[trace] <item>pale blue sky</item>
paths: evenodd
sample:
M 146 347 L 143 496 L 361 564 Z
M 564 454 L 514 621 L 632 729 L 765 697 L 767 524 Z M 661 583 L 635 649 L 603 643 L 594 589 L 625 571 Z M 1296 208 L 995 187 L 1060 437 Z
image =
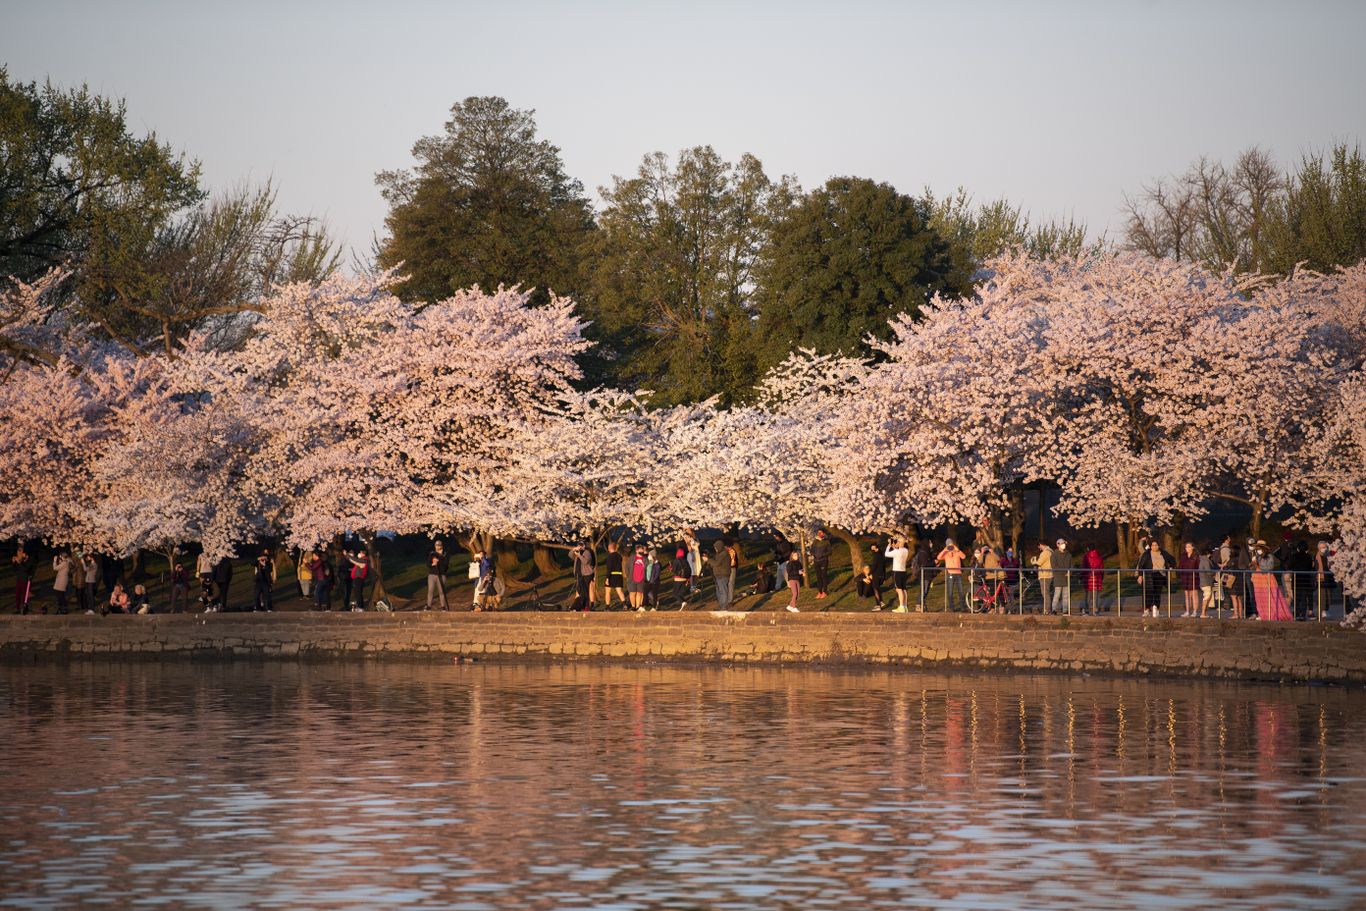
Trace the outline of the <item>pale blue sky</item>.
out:
M 616 174 L 631 173 L 644 153 L 710 143 L 727 159 L 754 152 L 772 175 L 792 172 L 809 188 L 838 173 L 872 177 L 914 194 L 927 184 L 942 194 L 962 183 L 981 201 L 1004 194 L 1042 218 L 1074 214 L 1098 230 L 1119 228 L 1122 194 L 1203 154 L 1225 158 L 1258 143 L 1286 162 L 1333 141 L 1366 139 L 1366 1 L 1319 2 L 787 3 L 85 2 L 0 0 L 0 57 L 14 79 L 44 79 L 124 97 L 135 129 L 150 129 L 201 160 L 210 187 L 274 176 L 285 210 L 320 214 L 360 249 L 382 225 L 384 207 L 372 180 L 375 170 L 408 166 L 413 140 L 440 131 L 451 103 L 470 95 L 498 93 L 520 108 L 535 108 L 542 135 L 561 147 L 568 170 L 592 191 Z

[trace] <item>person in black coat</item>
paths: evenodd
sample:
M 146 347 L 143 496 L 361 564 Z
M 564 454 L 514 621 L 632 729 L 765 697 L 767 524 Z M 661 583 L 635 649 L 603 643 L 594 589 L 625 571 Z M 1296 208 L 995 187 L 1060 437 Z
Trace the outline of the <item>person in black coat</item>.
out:
M 225 611 L 229 610 L 228 602 L 230 586 L 233 573 L 233 567 L 231 558 L 224 556 L 213 568 L 213 578 L 218 590 L 219 609 Z
M 1142 609 L 1146 615 L 1150 609 L 1154 617 L 1158 616 L 1163 594 L 1168 588 L 1168 574 L 1178 568 L 1175 559 L 1161 547 L 1158 540 L 1153 539 L 1140 557 L 1136 568 L 1142 585 L 1143 595 Z

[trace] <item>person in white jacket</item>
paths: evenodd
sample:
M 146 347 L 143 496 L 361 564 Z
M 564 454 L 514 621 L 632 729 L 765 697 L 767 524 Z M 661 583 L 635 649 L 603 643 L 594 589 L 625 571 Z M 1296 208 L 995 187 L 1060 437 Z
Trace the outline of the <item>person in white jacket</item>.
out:
M 898 605 L 893 612 L 908 613 L 907 602 L 907 564 L 909 557 L 909 551 L 903 538 L 897 537 L 892 540 L 885 552 L 885 556 L 891 559 L 893 582 L 898 600 Z

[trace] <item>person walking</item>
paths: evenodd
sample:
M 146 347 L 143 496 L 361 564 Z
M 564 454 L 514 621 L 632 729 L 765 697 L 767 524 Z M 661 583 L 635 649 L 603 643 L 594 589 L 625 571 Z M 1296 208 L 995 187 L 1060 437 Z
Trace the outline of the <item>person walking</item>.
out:
M 674 592 L 679 604 L 679 611 L 686 610 L 688 602 L 692 589 L 692 577 L 691 562 L 688 557 L 686 544 L 677 549 L 675 557 L 671 563 L 672 580 L 674 584 Z
M 719 610 L 728 610 L 731 602 L 730 578 L 732 569 L 730 553 L 722 541 L 718 540 L 713 545 L 713 553 L 708 559 L 716 588 L 716 596 Z
M 258 557 L 253 568 L 254 594 L 253 612 L 261 611 L 268 612 L 273 611 L 273 589 L 276 579 L 276 569 L 268 551 L 263 551 Z
M 892 539 L 885 550 L 884 557 L 890 559 L 893 583 L 896 592 L 898 603 L 893 612 L 908 613 L 907 600 L 907 566 L 909 558 L 909 552 L 904 539 L 898 536 Z M 923 603 L 921 608 L 923 612 Z
M 319 611 L 330 610 L 331 592 L 335 582 L 335 574 L 332 566 L 326 556 L 326 552 L 314 549 L 309 555 L 309 563 L 313 581 L 313 596 L 314 610 Z
M 794 613 L 800 612 L 797 605 L 801 584 L 805 574 L 801 563 L 800 554 L 794 549 L 789 555 L 785 576 L 790 593 L 790 600 L 785 610 Z
M 572 571 L 575 579 L 576 597 L 570 609 L 581 612 L 589 612 L 593 607 L 592 586 L 596 572 L 596 559 L 593 549 L 585 542 L 581 542 L 571 551 L 572 561 Z
M 432 550 L 427 554 L 427 585 L 426 610 L 432 611 L 434 600 L 439 602 L 441 611 L 449 611 L 445 586 L 450 564 L 450 555 L 446 552 L 443 541 L 438 539 L 434 542 Z
M 1065 612 L 1070 616 L 1070 607 L 1071 581 L 1073 561 L 1072 556 L 1067 550 L 1067 542 L 1061 538 L 1056 541 L 1056 547 L 1053 558 L 1054 582 L 1052 613 L 1061 613 Z
M 946 600 L 946 609 L 956 612 L 960 612 L 965 604 L 965 594 L 962 575 L 962 564 L 966 555 L 956 544 L 952 538 L 945 540 L 945 545 L 936 558 L 936 564 L 943 564 L 945 568 Z
M 612 610 L 613 592 L 625 609 L 627 602 L 624 592 L 625 569 L 624 556 L 619 550 L 617 542 L 609 539 L 607 556 L 605 561 L 606 579 L 605 610 Z
M 773 535 L 774 541 L 772 552 L 776 569 L 776 577 L 775 584 L 777 588 L 786 588 L 786 567 L 789 559 L 794 549 L 792 544 L 780 532 L 774 531 Z
M 1196 617 L 1199 612 L 1199 558 L 1194 543 L 1185 542 L 1182 549 L 1182 554 L 1177 563 L 1178 582 L 1183 593 L 1183 608 L 1182 618 Z
M 54 556 L 53 561 L 54 578 L 53 587 L 57 613 L 63 615 L 68 613 L 67 604 L 68 590 L 70 586 L 72 561 L 70 553 L 64 550 Z
M 1054 578 L 1053 566 L 1055 554 L 1045 541 L 1040 541 L 1038 547 L 1038 554 L 1031 562 L 1036 568 L 1036 575 L 1040 590 L 1042 601 L 1041 609 L 1044 614 L 1052 613 L 1050 600 Z
M 190 576 L 188 571 L 182 563 L 177 562 L 174 567 L 171 576 L 170 613 L 177 613 L 188 612 L 188 598 L 190 587 Z
M 833 549 L 832 543 L 825 528 L 821 528 L 817 532 L 811 547 L 810 553 L 817 591 L 816 598 L 822 600 L 828 597 L 829 571 L 829 564 Z
M 32 583 L 34 575 L 34 561 L 20 542 L 12 559 L 15 575 L 15 614 L 27 614 L 32 594 Z

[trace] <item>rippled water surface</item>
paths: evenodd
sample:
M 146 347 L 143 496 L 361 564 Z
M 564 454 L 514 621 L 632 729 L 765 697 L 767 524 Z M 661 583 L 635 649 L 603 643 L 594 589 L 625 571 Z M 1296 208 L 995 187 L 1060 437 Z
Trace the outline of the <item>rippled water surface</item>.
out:
M 260 664 L 78 664 L 70 667 L 0 668 L 0 905 L 7 907 L 421 907 L 459 909 L 830 908 L 1366 908 L 1366 695 L 1352 691 L 1050 677 L 466 665 L 448 667 Z

